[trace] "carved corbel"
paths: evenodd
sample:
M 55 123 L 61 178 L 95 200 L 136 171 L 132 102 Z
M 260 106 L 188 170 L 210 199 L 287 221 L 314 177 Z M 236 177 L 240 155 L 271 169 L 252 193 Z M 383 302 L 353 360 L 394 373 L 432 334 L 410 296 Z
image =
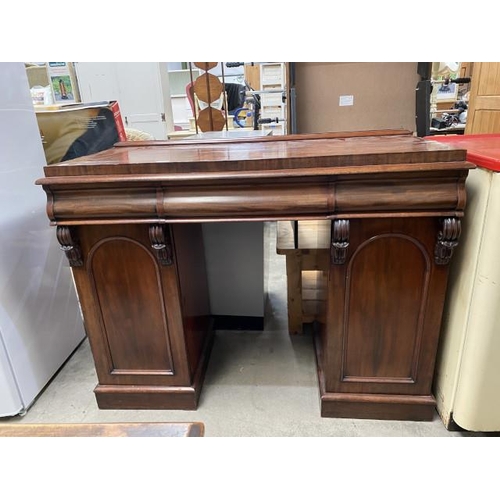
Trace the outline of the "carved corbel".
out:
M 458 242 L 461 232 L 461 221 L 457 218 L 444 218 L 442 221 L 442 227 L 438 234 L 437 241 L 435 248 L 435 262 L 439 265 L 445 265 L 449 263 L 455 248 L 458 244 Z
M 72 231 L 69 226 L 57 226 L 56 231 L 56 236 L 61 248 L 65 253 L 71 267 L 79 267 L 83 266 L 83 261 L 80 247 Z
M 155 250 L 158 259 L 161 265 L 166 266 L 172 265 L 173 261 L 173 254 L 169 228 L 166 225 L 154 224 L 149 226 L 149 235 L 152 248 Z
M 349 247 L 349 220 L 344 220 L 340 219 L 333 222 L 331 234 L 331 260 L 333 264 L 340 265 L 344 264 L 346 260 L 348 245 Z

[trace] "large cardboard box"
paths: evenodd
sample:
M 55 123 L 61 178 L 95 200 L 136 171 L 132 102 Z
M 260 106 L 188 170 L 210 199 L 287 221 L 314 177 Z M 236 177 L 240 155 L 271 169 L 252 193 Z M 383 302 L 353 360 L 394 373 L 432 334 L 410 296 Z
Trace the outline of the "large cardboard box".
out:
M 46 158 L 47 164 L 57 163 L 111 148 L 115 143 L 127 140 L 119 106 L 117 101 L 103 101 L 92 103 L 81 103 L 69 105 L 35 106 L 36 114 Z

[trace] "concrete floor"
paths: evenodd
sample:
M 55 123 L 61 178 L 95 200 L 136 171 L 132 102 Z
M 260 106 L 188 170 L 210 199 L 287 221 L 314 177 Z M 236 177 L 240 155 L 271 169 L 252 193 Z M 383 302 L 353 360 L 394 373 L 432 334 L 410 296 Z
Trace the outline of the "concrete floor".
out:
M 97 407 L 93 393 L 97 380 L 88 341 L 84 341 L 24 416 L 2 420 L 6 423 L 74 423 L 109 422 L 202 421 L 205 425 L 205 435 L 209 437 L 218 436 L 291 436 L 327 437 L 342 436 L 429 436 L 466 436 L 472 433 L 447 431 L 436 412 L 433 422 L 411 422 L 320 418 L 319 395 L 312 342 L 310 335 L 289 337 L 287 330 L 286 305 L 286 277 L 284 257 L 275 253 L 275 223 L 265 223 L 265 283 L 267 294 L 265 328 L 263 332 L 217 331 L 198 410 L 193 412 L 154 410 L 101 410 Z

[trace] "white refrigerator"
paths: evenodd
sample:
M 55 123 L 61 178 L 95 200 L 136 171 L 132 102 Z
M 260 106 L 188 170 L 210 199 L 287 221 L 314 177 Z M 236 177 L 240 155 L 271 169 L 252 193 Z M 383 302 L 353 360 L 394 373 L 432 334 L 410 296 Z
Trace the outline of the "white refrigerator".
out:
M 500 235 L 500 134 L 488 135 L 474 135 L 441 136 L 433 138 L 457 148 L 467 149 L 467 159 L 478 166 L 470 171 L 466 181 L 467 199 L 460 240 L 450 266 L 450 276 L 441 332 L 441 345 L 437 361 L 434 387 L 437 401 L 437 409 L 447 429 L 454 429 L 456 424 L 465 430 L 481 432 L 500 432 L 500 267 L 499 263 Z
M 85 337 L 84 329 L 68 263 L 56 240 L 54 227 L 50 227 L 45 211 L 46 199 L 42 189 L 34 184 L 36 179 L 42 177 L 45 160 L 40 134 L 31 100 L 28 81 L 23 63 L 0 63 L 0 418 L 25 413 L 44 387 Z

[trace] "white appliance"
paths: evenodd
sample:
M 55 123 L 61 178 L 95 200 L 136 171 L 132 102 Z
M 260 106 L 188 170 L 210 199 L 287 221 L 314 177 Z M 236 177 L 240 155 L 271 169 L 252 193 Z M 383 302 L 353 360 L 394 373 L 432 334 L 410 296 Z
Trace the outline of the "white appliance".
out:
M 468 160 L 477 164 L 478 168 L 470 171 L 467 180 L 467 203 L 460 242 L 451 263 L 447 300 L 443 316 L 442 341 L 436 369 L 435 390 L 438 411 L 446 427 L 453 430 L 455 424 L 469 431 L 491 432 L 500 431 L 500 268 L 498 255 L 500 247 L 500 171 L 491 170 L 484 165 L 484 159 L 500 167 L 500 134 L 479 149 L 475 143 L 476 139 L 489 136 L 444 136 L 441 141 L 468 150 Z
M 50 227 L 45 211 L 46 199 L 42 189 L 33 182 L 42 176 L 45 159 L 35 113 L 32 104 L 24 63 L 0 63 L 0 417 L 24 414 L 47 383 L 84 338 L 84 329 L 68 263 L 56 240 L 54 227 Z

